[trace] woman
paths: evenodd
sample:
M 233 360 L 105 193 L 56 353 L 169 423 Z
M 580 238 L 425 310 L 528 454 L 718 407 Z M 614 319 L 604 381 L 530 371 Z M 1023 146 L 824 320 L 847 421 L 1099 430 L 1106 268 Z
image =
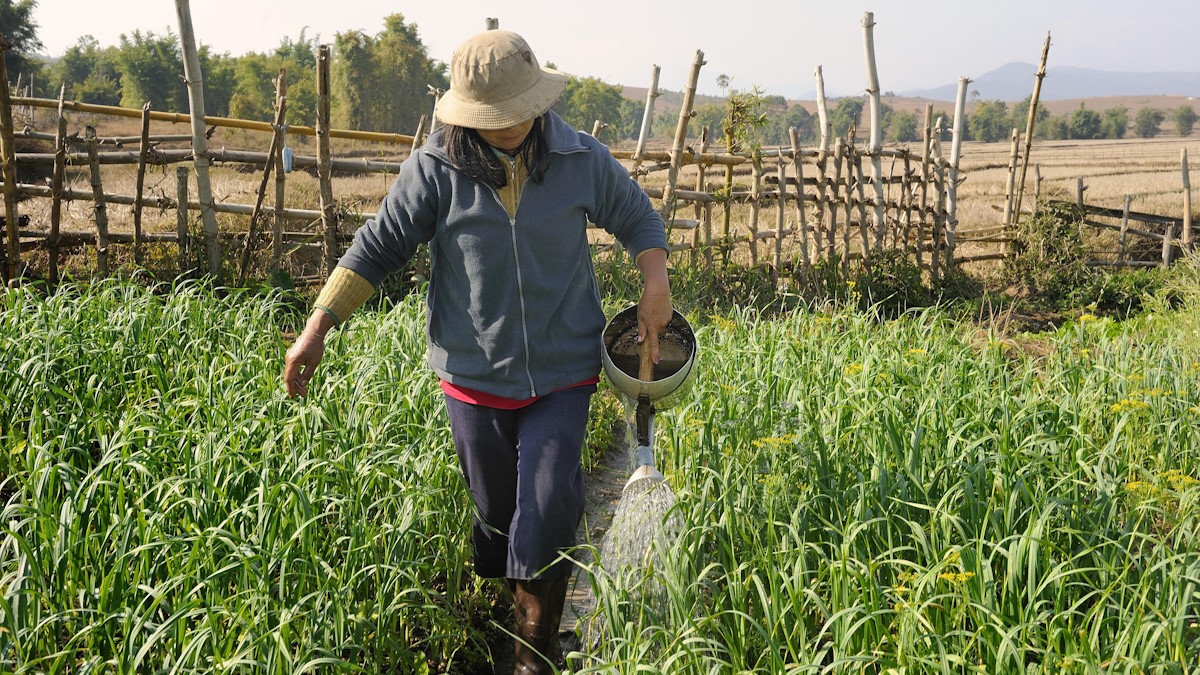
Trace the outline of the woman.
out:
M 285 380 L 289 396 L 303 395 L 324 351 L 325 333 L 348 318 L 386 276 L 404 266 L 420 243 L 429 243 L 431 270 L 427 299 L 428 361 L 441 379 L 458 458 L 475 502 L 473 541 L 475 572 L 483 577 L 506 578 L 514 596 L 517 673 L 550 672 L 543 658 L 556 659 L 558 628 L 572 562 L 560 553 L 573 545 L 583 510 L 583 476 L 580 459 L 590 397 L 598 383 L 603 315 L 586 233 L 589 220 L 616 236 L 635 259 L 645 282 L 638 310 L 639 333 L 657 362 L 657 339 L 671 317 L 665 227 L 642 190 L 599 141 L 574 130 L 549 109 L 562 92 L 567 78 L 540 65 L 523 39 L 514 33 L 493 29 L 470 38 L 457 49 L 451 61 L 451 86 L 434 111 L 443 124 L 404 164 L 376 218 L 364 224 L 320 293 L 311 317 L 286 356 Z

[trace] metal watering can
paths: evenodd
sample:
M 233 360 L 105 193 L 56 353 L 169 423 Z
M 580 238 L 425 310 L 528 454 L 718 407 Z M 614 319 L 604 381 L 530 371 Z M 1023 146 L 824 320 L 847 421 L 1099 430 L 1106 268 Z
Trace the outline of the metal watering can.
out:
M 624 487 L 627 492 L 634 484 L 646 489 L 664 481 L 664 476 L 655 467 L 652 447 L 653 417 L 656 410 L 669 408 L 683 398 L 689 388 L 697 353 L 697 344 L 691 325 L 683 315 L 674 310 L 666 329 L 659 337 L 660 364 L 654 364 L 647 349 L 637 342 L 637 305 L 632 305 L 615 315 L 608 323 L 602 335 L 603 348 L 602 357 L 604 373 L 621 395 L 627 410 L 632 402 L 636 402 L 635 414 L 637 442 L 634 458 L 635 469 Z

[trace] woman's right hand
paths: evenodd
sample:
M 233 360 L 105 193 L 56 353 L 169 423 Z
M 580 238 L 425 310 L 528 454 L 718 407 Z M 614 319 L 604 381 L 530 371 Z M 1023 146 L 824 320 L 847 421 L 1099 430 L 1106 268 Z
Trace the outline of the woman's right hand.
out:
M 306 396 L 308 392 L 308 385 L 324 354 L 324 338 L 304 330 L 298 337 L 286 354 L 284 376 L 288 397 Z
M 285 360 L 284 380 L 289 397 L 306 396 L 308 392 L 308 386 L 323 356 L 325 349 L 325 334 L 334 326 L 331 317 L 324 310 L 316 309 L 310 317 L 304 329 L 286 353 Z

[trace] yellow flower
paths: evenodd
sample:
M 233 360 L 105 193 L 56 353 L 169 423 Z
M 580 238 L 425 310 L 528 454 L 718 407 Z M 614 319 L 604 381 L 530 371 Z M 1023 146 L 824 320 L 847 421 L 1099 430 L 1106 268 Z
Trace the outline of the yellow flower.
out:
M 1196 485 L 1199 481 L 1191 476 L 1185 474 L 1180 470 L 1169 470 L 1163 477 L 1170 487 L 1176 491 L 1182 491 Z
M 851 377 L 860 374 L 863 370 L 862 364 L 855 362 L 845 367 L 844 372 L 845 376 Z
M 975 576 L 975 573 L 971 572 L 946 572 L 938 575 L 939 579 L 948 581 L 954 584 L 961 584 Z
M 1093 322 L 1098 320 L 1096 316 L 1089 313 L 1085 313 L 1079 317 L 1080 323 Z
M 922 349 L 915 348 L 911 348 L 906 351 L 905 356 L 910 357 L 922 356 L 926 355 L 926 350 Z

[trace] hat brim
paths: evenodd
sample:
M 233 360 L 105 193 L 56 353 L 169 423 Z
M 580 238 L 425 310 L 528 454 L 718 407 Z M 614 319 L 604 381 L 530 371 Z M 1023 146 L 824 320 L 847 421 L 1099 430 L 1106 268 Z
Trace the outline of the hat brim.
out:
M 476 129 L 491 130 L 508 128 L 535 118 L 549 110 L 565 89 L 568 76 L 556 70 L 542 68 L 542 76 L 533 87 L 505 101 L 484 103 L 462 98 L 452 86 L 439 100 L 435 108 L 435 115 L 442 123 Z

